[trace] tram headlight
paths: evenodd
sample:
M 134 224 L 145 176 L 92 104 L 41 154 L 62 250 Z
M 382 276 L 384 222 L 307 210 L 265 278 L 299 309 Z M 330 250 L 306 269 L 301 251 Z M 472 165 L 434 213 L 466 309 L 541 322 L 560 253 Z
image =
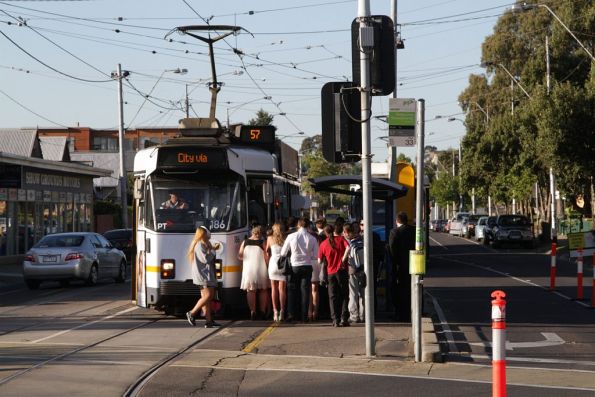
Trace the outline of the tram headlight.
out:
M 173 259 L 162 259 L 161 262 L 160 270 L 160 274 L 162 279 L 171 279 L 175 278 L 175 260 Z
M 222 277 L 222 260 L 220 259 L 216 259 L 215 262 L 215 274 L 217 279 L 221 279 Z

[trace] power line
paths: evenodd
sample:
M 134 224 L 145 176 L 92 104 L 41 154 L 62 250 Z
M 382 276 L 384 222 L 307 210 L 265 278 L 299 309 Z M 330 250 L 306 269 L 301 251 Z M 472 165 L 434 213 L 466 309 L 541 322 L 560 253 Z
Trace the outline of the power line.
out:
M 19 102 L 15 99 L 10 96 L 2 90 L 0 88 L 0 92 L 4 95 L 10 100 L 22 108 L 33 114 L 38 117 L 53 124 L 61 127 L 68 128 L 68 127 L 62 124 L 53 121 L 43 116 L 27 107 Z
M 81 78 L 77 77 L 61 71 L 47 64 L 36 57 L 30 53 L 14 41 L 8 36 L 0 30 L 0 34 L 3 36 L 23 52 L 33 59 L 39 63 L 52 70 L 60 74 L 70 78 L 82 81 L 96 83 L 103 83 L 113 81 L 111 80 L 93 80 Z

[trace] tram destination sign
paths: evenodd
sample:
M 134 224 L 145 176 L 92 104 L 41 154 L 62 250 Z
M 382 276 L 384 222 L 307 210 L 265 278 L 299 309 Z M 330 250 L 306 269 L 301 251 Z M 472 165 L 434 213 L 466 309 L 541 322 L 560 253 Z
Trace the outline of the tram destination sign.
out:
M 389 141 L 391 146 L 415 146 L 416 144 L 415 132 L 416 112 L 416 100 L 413 98 L 389 98 L 389 113 L 387 121 L 389 125 Z
M 167 148 L 168 147 L 159 149 L 158 159 L 157 163 L 159 168 L 199 169 L 224 169 L 228 167 L 226 151 L 218 149 L 210 148 L 175 147 Z

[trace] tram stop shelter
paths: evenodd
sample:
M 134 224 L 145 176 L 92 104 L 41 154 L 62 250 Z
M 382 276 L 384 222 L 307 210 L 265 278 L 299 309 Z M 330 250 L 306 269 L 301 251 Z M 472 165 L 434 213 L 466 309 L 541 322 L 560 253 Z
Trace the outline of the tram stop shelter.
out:
M 356 206 L 361 206 L 362 190 L 358 189 L 354 190 L 350 189 L 350 185 L 357 185 L 362 186 L 362 175 L 334 175 L 332 176 L 325 176 L 309 179 L 313 189 L 318 192 L 326 192 L 350 195 L 355 197 Z M 383 179 L 375 178 L 371 178 L 372 190 L 372 200 L 384 200 L 384 214 L 393 214 L 393 203 L 395 199 L 405 196 L 407 194 L 408 188 L 402 185 Z M 392 216 L 385 216 L 385 237 L 388 233 L 393 226 L 393 221 Z

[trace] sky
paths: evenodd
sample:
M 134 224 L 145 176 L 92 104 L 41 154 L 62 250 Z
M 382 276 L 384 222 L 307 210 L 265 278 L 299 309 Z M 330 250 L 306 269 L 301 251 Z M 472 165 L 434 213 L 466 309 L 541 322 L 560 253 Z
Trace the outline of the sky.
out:
M 247 122 L 261 108 L 273 114 L 278 136 L 297 149 L 303 137 L 321 134 L 320 91 L 324 82 L 352 80 L 350 26 L 357 13 L 357 0 L 305 0 L 283 1 L 261 0 L 221 0 L 217 1 L 173 0 L 15 1 L 0 0 L 0 128 L 82 126 L 98 129 L 118 127 L 118 83 L 110 77 L 119 65 L 130 74 L 123 90 L 125 127 L 174 127 L 184 115 L 184 98 L 187 90 L 191 117 L 208 117 L 210 98 L 207 83 L 212 80 L 207 45 L 195 38 L 180 34 L 175 27 L 192 25 L 240 25 L 245 30 L 217 42 L 214 49 L 218 81 L 224 83 L 218 96 L 217 117 L 222 124 Z M 508 9 L 512 2 L 480 0 L 398 0 L 397 19 L 405 45 L 397 54 L 397 93 L 399 98 L 425 99 L 426 109 L 426 144 L 444 149 L 457 147 L 465 129 L 460 121 L 447 122 L 448 116 L 464 119 L 457 98 L 467 85 L 469 76 L 486 72 L 480 66 L 481 44 L 492 32 L 498 17 Z M 373 117 L 371 133 L 373 161 L 385 161 L 388 151 L 383 137 L 388 135 L 387 124 Z M 391 0 L 370 0 L 371 15 L 390 15 Z M 373 98 L 372 116 L 387 115 L 388 97 Z M 396 150 L 414 158 L 415 149 L 401 147 Z

